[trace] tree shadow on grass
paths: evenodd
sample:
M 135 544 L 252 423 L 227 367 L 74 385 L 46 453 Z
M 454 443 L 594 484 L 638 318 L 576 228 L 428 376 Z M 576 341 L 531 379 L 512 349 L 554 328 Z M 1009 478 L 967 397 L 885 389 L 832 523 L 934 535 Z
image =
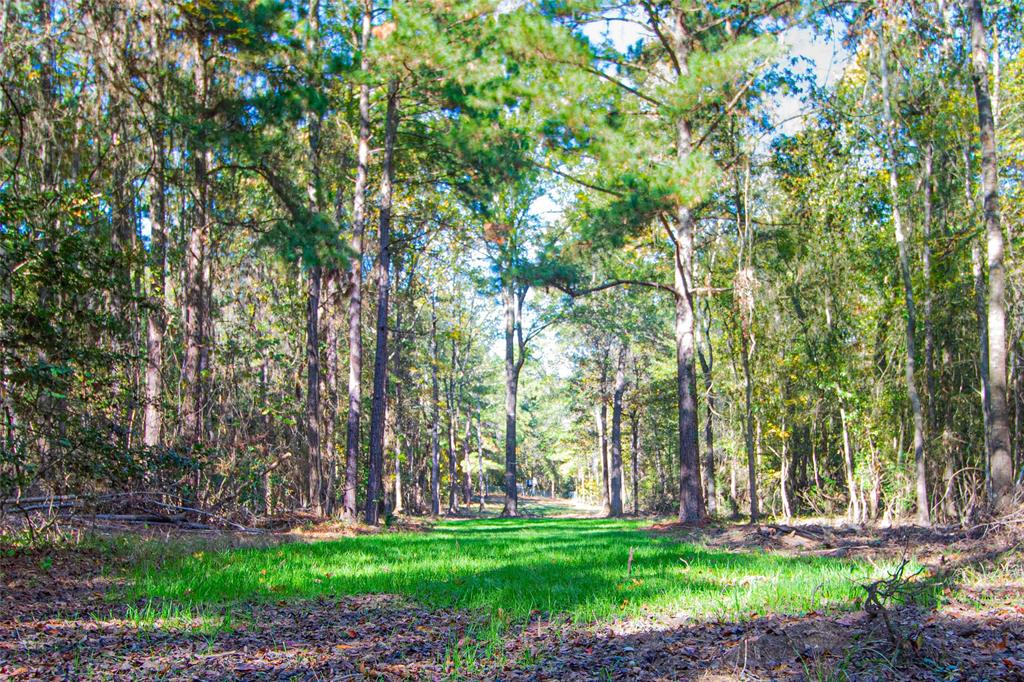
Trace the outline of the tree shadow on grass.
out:
M 434 607 L 460 607 L 522 618 L 537 610 L 585 621 L 610 617 L 639 615 L 649 608 L 674 609 L 701 616 L 730 615 L 741 617 L 774 611 L 801 612 L 842 600 L 850 601 L 857 581 L 866 579 L 878 570 L 867 565 L 830 558 L 785 557 L 755 552 L 743 553 L 715 550 L 647 537 L 629 525 L 610 520 L 490 520 L 448 525 L 431 534 L 388 534 L 187 557 L 139 575 L 134 597 L 168 599 L 194 604 L 312 598 L 325 595 L 400 594 Z

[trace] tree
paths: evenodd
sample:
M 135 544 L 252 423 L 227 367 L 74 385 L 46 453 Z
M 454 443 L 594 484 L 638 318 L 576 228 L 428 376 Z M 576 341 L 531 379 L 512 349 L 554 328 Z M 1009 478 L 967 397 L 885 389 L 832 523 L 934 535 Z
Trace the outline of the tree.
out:
M 615 380 L 613 389 L 611 443 L 610 476 L 610 492 L 609 515 L 613 517 L 623 516 L 623 486 L 624 482 L 623 471 L 622 428 L 623 404 L 623 396 L 627 388 L 626 369 L 628 362 L 628 350 L 625 344 L 620 344 L 616 366 Z
M 370 461 L 365 518 L 368 524 L 375 525 L 379 520 L 381 497 L 383 493 L 384 439 L 388 363 L 388 313 L 389 309 L 391 256 L 390 232 L 393 186 L 395 141 L 398 124 L 399 83 L 393 80 L 388 87 L 381 194 L 380 220 L 378 233 L 379 249 L 377 268 L 377 313 L 370 440 Z
M 645 283 L 671 292 L 674 300 L 680 521 L 693 522 L 703 520 L 705 513 L 700 481 L 697 435 L 693 264 L 699 208 L 720 175 L 709 151 L 717 127 L 750 92 L 765 61 L 774 52 L 770 43 L 757 36 L 773 19 L 779 6 L 769 3 L 755 3 L 733 8 L 712 6 L 697 8 L 645 2 L 632 20 L 641 22 L 650 36 L 638 49 L 623 55 L 605 46 L 591 51 L 577 45 L 560 50 L 549 46 L 548 59 L 558 63 L 571 63 L 606 85 L 613 112 L 596 129 L 593 113 L 574 108 L 561 117 L 561 125 L 576 135 L 565 134 L 578 146 L 581 140 L 596 151 L 602 165 L 598 187 L 605 204 L 593 236 L 603 233 L 614 245 L 630 232 L 657 223 L 671 244 L 671 284 Z M 618 19 L 619 6 L 607 6 L 576 21 L 575 27 L 608 15 Z M 626 72 L 629 78 L 621 79 L 611 72 L 612 67 Z M 647 63 L 659 63 L 659 69 L 651 70 Z
M 916 329 L 916 311 L 906 238 L 899 204 L 898 179 L 893 139 L 895 126 L 891 111 L 887 48 L 885 42 L 885 13 L 880 17 L 879 36 L 879 55 L 880 59 L 884 133 L 886 156 L 888 167 L 888 184 L 891 201 L 892 220 L 899 257 L 900 270 L 902 278 L 906 315 L 906 332 L 905 379 L 913 416 L 913 439 L 916 465 L 917 519 L 923 525 L 930 524 L 930 510 L 928 502 L 923 411 L 915 379 L 916 355 L 915 339 Z
M 346 429 L 345 481 L 342 502 L 342 511 L 347 518 L 355 519 L 357 506 L 356 500 L 362 406 L 362 262 L 367 200 L 371 130 L 370 113 L 370 84 L 365 77 L 359 85 L 358 109 L 359 124 L 356 174 L 353 197 L 351 247 L 353 255 L 346 282 L 348 301 L 348 350 L 349 358 L 348 399 L 349 405 Z M 368 53 L 370 42 L 373 6 L 372 0 L 365 0 L 363 4 L 359 48 L 361 70 L 365 75 L 369 68 Z
M 988 63 L 983 12 L 980 0 L 970 0 L 969 11 L 972 78 L 977 108 L 982 154 L 982 193 L 984 222 L 987 241 L 988 279 L 988 307 L 987 322 L 989 402 L 988 455 L 991 479 L 992 503 L 995 508 L 1004 511 L 1011 505 L 1014 485 L 1012 460 L 1010 452 L 1009 422 L 1006 395 L 1006 351 L 1005 274 L 1003 260 L 1004 243 L 1000 222 L 998 195 L 998 168 L 996 154 L 995 127 L 988 81 Z

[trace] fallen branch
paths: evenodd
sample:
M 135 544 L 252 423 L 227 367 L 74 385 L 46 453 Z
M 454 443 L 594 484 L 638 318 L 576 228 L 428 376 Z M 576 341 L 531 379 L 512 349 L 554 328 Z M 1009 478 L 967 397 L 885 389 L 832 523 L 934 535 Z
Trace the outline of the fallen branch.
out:
M 38 496 L 28 498 L 9 498 L 4 500 L 0 507 L 12 509 L 29 516 L 31 512 L 46 512 L 56 517 L 66 518 L 77 516 L 84 518 L 124 523 L 150 523 L 173 524 L 185 529 L 196 530 L 215 530 L 216 526 L 187 520 L 187 515 L 192 514 L 209 520 L 218 525 L 240 532 L 257 534 L 267 532 L 263 529 L 251 528 L 209 511 L 193 507 L 171 504 L 161 500 L 173 496 L 157 491 L 137 491 L 133 492 L 119 492 L 84 495 Z M 111 510 L 98 513 L 97 507 Z M 154 511 L 153 506 L 165 512 Z M 130 510 L 138 510 L 135 514 Z
M 187 512 L 195 513 L 221 522 L 232 527 L 241 532 L 256 533 L 261 533 L 265 531 L 258 529 L 251 529 L 210 512 L 191 507 L 175 505 L 155 501 L 152 503 L 163 508 Z
M 93 518 L 98 520 L 124 522 L 125 523 L 158 523 L 175 524 L 184 523 L 184 517 L 171 517 L 163 515 L 151 514 L 90 514 L 88 518 Z

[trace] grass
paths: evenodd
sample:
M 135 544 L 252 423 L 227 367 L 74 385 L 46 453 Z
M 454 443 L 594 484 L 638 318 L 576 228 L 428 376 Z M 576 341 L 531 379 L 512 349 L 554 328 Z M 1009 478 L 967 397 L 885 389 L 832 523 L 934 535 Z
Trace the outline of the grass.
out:
M 139 605 L 129 604 L 123 619 L 135 628 L 142 631 L 173 630 L 188 630 L 200 635 L 215 635 L 232 631 L 236 626 L 231 606 L 226 606 L 218 611 L 211 610 L 198 606 L 165 601 L 150 600 Z
M 726 552 L 649 536 L 642 531 L 642 522 L 627 520 L 552 518 L 488 519 L 442 522 L 430 533 L 385 533 L 327 541 L 194 554 L 137 569 L 129 597 L 198 606 L 221 605 L 245 601 L 296 599 L 374 593 L 403 595 L 430 606 L 478 609 L 501 619 L 522 619 L 536 611 L 587 622 L 652 613 L 683 613 L 692 617 L 742 620 L 772 613 L 798 614 L 833 607 L 851 606 L 863 593 L 859 585 L 885 575 L 890 566 L 827 558 L 794 558 L 758 552 Z M 633 575 L 627 576 L 627 558 L 634 547 Z

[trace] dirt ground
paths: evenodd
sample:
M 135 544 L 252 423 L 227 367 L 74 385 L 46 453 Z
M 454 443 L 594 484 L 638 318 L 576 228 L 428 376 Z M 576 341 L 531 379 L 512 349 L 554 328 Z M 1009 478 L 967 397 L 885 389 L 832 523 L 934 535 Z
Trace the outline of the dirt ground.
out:
M 950 566 L 975 564 L 1010 554 L 1024 541 L 1023 524 L 1002 525 L 998 524 L 981 525 L 968 529 L 946 526 L 921 527 L 917 526 L 898 526 L 889 528 L 812 523 L 755 525 L 721 524 L 696 527 L 670 523 L 655 523 L 650 530 L 655 534 L 687 542 L 698 542 L 717 548 L 740 551 L 760 550 L 789 555 L 805 555 L 862 558 L 898 558 L 906 554 L 935 570 L 949 570 Z
M 465 611 L 427 609 L 400 598 L 382 595 L 233 607 L 231 623 L 221 632 L 203 632 L 200 621 L 180 620 L 141 627 L 124 619 L 124 607 L 104 599 L 124 578 L 110 553 L 78 548 L 52 552 L 23 552 L 0 558 L 0 680 L 440 680 L 444 679 L 505 680 L 1024 680 L 1024 562 L 1016 551 L 1023 537 L 1017 528 L 989 528 L 968 532 L 944 528 L 854 529 L 822 526 L 713 526 L 696 529 L 669 525 L 654 526 L 650 532 L 728 549 L 871 558 L 911 555 L 945 580 L 940 606 L 935 611 L 906 606 L 885 612 L 902 643 L 896 648 L 882 617 L 860 612 L 757 618 L 744 622 L 701 623 L 657 616 L 582 627 L 537 616 L 528 623 L 510 626 L 500 650 L 475 655 L 473 633 L 481 624 L 480 615 Z M 222 535 L 194 540 L 219 546 L 280 541 L 280 537 Z

